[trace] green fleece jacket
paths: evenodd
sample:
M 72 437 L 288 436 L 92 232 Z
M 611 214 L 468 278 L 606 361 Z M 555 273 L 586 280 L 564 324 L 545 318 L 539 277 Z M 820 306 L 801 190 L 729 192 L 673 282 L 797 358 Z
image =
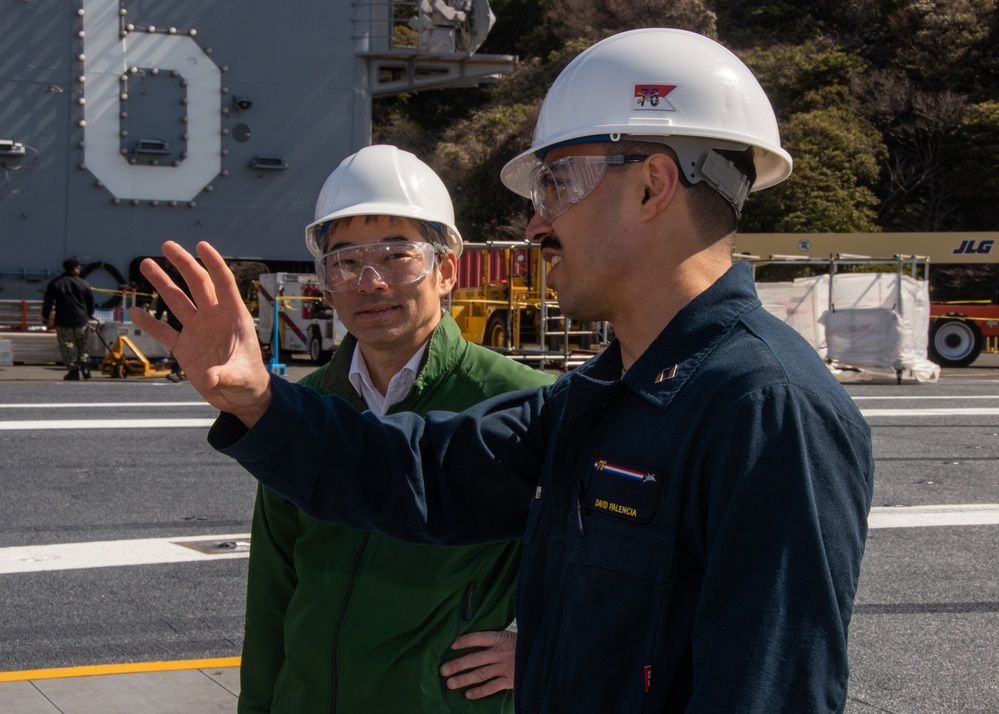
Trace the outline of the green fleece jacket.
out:
M 520 542 L 449 548 L 408 543 L 313 520 L 270 490 L 259 487 L 253 520 L 238 712 L 245 714 L 267 712 L 286 714 L 396 714 L 436 712 L 512 713 L 512 697 L 509 690 L 478 701 L 465 700 L 462 692 L 448 691 L 439 672 L 440 665 L 465 653 L 449 649 L 456 636 L 467 632 L 504 629 L 514 618 L 514 588 L 520 557 Z M 414 385 L 406 397 L 389 411 L 462 410 L 496 394 L 549 384 L 554 378 L 464 340 L 456 323 L 447 314 L 433 333 Z M 363 411 L 366 405 L 347 379 L 356 339 L 348 335 L 331 362 L 300 381 L 324 394 L 338 394 Z

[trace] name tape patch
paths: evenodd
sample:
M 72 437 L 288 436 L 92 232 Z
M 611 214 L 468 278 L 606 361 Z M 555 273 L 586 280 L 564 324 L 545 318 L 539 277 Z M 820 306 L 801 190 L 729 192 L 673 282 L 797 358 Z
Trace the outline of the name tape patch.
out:
M 594 461 L 591 473 L 584 490 L 583 504 L 590 510 L 601 512 L 607 515 L 635 522 L 646 523 L 650 521 L 658 509 L 663 479 L 661 470 L 654 468 L 646 468 L 617 459 L 599 457 Z

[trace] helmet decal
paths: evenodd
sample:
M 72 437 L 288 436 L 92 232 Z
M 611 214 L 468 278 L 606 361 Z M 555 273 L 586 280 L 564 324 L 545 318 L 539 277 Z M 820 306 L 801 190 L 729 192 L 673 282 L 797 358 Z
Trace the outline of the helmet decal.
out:
M 636 84 L 634 88 L 635 108 L 638 109 L 668 111 L 677 111 L 676 106 L 672 104 L 666 96 L 675 89 L 678 85 L 652 84 Z

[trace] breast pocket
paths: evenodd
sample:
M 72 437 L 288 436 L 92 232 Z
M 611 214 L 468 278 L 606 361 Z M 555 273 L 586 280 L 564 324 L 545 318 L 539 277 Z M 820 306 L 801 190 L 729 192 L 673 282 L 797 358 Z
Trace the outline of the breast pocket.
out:
M 673 535 L 637 523 L 596 515 L 587 519 L 585 535 L 574 539 L 569 551 L 565 587 L 561 590 L 566 596 L 560 640 L 556 654 L 554 678 L 564 709 L 578 714 L 618 712 L 632 714 L 642 711 L 654 671 L 652 659 L 665 600 L 674 540 Z
M 583 482 L 583 505 L 589 510 L 611 518 L 642 524 L 648 524 L 658 512 L 664 481 L 663 471 L 658 468 L 638 465 L 621 459 L 598 456 L 595 460 L 588 476 Z

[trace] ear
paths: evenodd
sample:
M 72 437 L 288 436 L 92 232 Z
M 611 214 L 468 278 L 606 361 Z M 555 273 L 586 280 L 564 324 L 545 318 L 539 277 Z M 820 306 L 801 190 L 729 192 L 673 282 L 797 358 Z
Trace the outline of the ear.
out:
M 645 162 L 643 176 L 645 184 L 642 205 L 642 218 L 651 219 L 664 210 L 671 204 L 680 182 L 678 165 L 666 154 L 654 154 Z
M 449 251 L 446 255 L 440 257 L 438 265 L 439 277 L 439 295 L 442 299 L 449 294 L 454 287 L 457 281 L 457 258 L 453 252 Z

